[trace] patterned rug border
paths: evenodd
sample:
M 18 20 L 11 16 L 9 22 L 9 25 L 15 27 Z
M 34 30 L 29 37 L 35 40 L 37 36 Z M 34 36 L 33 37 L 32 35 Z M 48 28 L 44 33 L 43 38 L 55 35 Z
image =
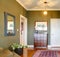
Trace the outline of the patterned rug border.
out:
M 57 50 L 37 50 L 33 55 L 32 57 L 57 57 Z M 45 55 L 48 53 L 50 55 Z M 52 55 L 52 53 L 53 53 L 53 54 Z M 42 55 L 41 56 L 41 54 L 42 54 Z

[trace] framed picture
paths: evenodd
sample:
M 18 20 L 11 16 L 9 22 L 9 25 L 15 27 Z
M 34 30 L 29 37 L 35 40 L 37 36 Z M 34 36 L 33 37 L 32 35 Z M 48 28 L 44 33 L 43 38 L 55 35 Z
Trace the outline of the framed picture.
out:
M 5 33 L 3 33 L 7 36 L 14 36 L 15 34 L 15 16 L 10 14 L 11 13 L 8 13 L 4 12 L 4 16 L 5 24 L 4 22 L 5 26 L 5 29 L 4 27 Z
M 36 22 L 35 25 L 35 30 L 45 30 L 43 31 L 47 30 L 47 22 Z

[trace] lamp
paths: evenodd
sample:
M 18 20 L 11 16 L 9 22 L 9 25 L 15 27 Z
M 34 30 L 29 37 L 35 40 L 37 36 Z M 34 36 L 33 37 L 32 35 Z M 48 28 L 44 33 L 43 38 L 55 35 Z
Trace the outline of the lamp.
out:
M 45 9 L 43 13 L 45 15 L 47 15 L 47 11 L 46 8 L 47 2 L 45 0 L 44 5 L 45 3 Z
M 46 10 L 42 13 L 45 15 L 47 15 L 47 11 Z

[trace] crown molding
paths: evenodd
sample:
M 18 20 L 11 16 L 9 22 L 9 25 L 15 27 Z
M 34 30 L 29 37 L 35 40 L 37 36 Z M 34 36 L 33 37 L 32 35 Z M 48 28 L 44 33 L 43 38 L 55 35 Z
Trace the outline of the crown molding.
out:
M 23 8 L 27 10 L 27 7 L 24 6 L 23 3 L 18 0 L 16 0 Z
M 27 9 L 27 11 L 44 11 L 45 9 Z M 60 11 L 60 9 L 46 9 L 48 11 Z
M 19 1 L 21 0 L 16 0 L 25 10 L 30 11 L 41 11 L 46 10 L 44 9 L 29 9 L 25 6 L 24 6 L 22 2 Z M 60 11 L 60 9 L 46 9 L 48 11 Z

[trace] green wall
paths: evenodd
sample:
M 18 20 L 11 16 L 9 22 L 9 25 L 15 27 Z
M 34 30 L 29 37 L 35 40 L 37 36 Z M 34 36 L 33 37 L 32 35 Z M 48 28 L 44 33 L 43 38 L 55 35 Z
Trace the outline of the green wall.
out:
M 26 11 L 21 5 L 16 2 L 16 0 L 0 0 L 0 47 L 8 48 L 10 45 L 11 44 L 15 42 L 17 43 L 21 43 L 19 41 L 20 39 L 19 38 L 20 34 L 19 36 L 19 30 L 17 33 L 17 29 L 20 29 L 20 21 L 19 23 L 20 19 L 20 14 L 22 14 L 22 15 L 27 17 L 28 21 L 28 39 L 27 42 L 28 40 L 28 45 L 30 45 L 34 44 L 34 25 L 36 21 L 47 21 L 48 23 L 48 44 L 50 44 L 50 19 L 53 18 L 60 18 L 60 11 L 48 11 L 48 15 L 46 16 L 44 16 L 42 11 Z M 16 35 L 14 36 L 5 36 L 4 33 L 4 12 L 7 12 L 15 16 L 16 17 L 15 22 L 15 27 Z
M 25 17 L 26 15 L 26 11 L 21 5 L 16 2 L 16 0 L 0 0 L 0 47 L 6 48 L 10 47 L 8 46 L 14 42 L 19 43 L 19 30 L 17 33 L 17 29 L 20 29 L 20 21 L 19 23 L 20 19 L 20 14 L 24 15 Z M 14 36 L 4 36 L 4 12 L 7 12 L 15 16 L 16 17 L 15 21 L 15 25 L 16 35 Z
M 29 45 L 33 45 L 34 43 L 34 33 L 35 29 L 34 31 L 34 25 L 36 21 L 47 21 L 48 25 L 48 44 L 50 44 L 50 19 L 53 18 L 59 18 L 60 16 L 60 11 L 48 11 L 48 15 L 46 16 L 44 16 L 42 11 L 29 11 L 27 12 L 28 22 L 28 43 Z

